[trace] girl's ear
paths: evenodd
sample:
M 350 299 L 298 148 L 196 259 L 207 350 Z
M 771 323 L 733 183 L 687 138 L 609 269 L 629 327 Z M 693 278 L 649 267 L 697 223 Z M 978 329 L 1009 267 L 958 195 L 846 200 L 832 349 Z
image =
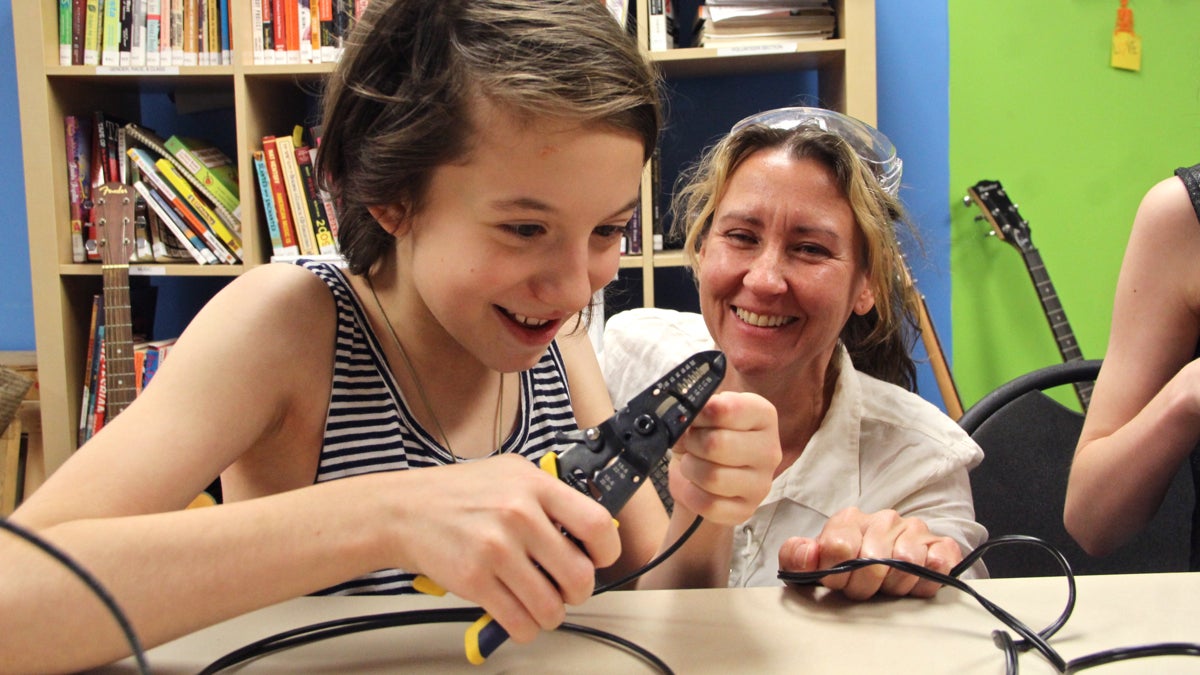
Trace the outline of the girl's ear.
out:
M 407 232 L 409 225 L 405 208 L 399 205 L 375 205 L 367 207 L 369 212 L 386 232 L 394 236 L 401 236 Z

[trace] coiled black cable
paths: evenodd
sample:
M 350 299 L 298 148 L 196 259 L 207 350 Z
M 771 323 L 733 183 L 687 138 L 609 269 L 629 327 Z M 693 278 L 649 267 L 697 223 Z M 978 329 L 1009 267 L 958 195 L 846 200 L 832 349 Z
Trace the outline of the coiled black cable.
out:
M 1163 643 L 1106 650 L 1067 661 L 1049 644 L 1049 640 L 1067 621 L 1074 609 L 1076 594 L 1075 575 L 1064 555 L 1050 544 L 1038 538 L 1022 535 L 1007 535 L 994 538 L 982 544 L 946 574 L 900 560 L 864 558 L 854 559 L 829 568 L 812 572 L 796 572 L 780 571 L 778 577 L 788 584 L 809 585 L 819 583 L 825 576 L 849 572 L 871 565 L 885 565 L 956 589 L 968 594 L 1006 626 L 1022 636 L 1023 640 L 1013 640 L 1009 632 L 998 630 L 992 633 L 994 644 L 1004 652 L 1006 660 L 1006 672 L 1012 675 L 1019 673 L 1018 654 L 1031 648 L 1036 649 L 1050 662 L 1057 672 L 1069 675 L 1085 669 L 1120 661 L 1153 656 L 1181 655 L 1186 656 L 1200 656 L 1200 643 Z M 994 546 L 1022 543 L 1034 545 L 1048 551 L 1056 560 L 1063 570 L 1068 589 L 1067 603 L 1063 611 L 1055 621 L 1040 631 L 1034 631 L 1014 616 L 980 594 L 958 577 Z
M 84 583 L 100 599 L 119 626 L 130 648 L 137 665 L 139 674 L 148 675 L 150 671 L 143 647 L 130 622 L 115 600 L 103 585 L 89 572 L 63 551 L 33 532 L 6 519 L 0 519 L 0 528 L 8 531 L 36 547 L 60 563 Z
M 457 608 L 440 610 L 414 610 L 340 619 L 285 631 L 244 646 L 221 657 L 201 671 L 199 675 L 213 675 L 231 667 L 282 650 L 347 634 L 385 628 L 409 625 L 462 622 L 471 623 L 483 616 L 482 608 Z M 674 673 L 665 662 L 651 652 L 624 638 L 605 631 L 575 624 L 562 623 L 557 630 L 582 634 L 620 647 L 640 657 L 660 672 L 669 675 Z M 624 585 L 653 569 L 676 552 L 692 535 L 703 520 L 698 515 L 674 543 L 645 565 L 626 576 L 598 587 L 594 592 L 594 596 Z

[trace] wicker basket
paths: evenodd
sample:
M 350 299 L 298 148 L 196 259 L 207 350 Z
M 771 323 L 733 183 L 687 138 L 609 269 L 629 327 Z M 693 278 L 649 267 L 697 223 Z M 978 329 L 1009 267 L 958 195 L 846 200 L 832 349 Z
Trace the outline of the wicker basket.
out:
M 33 384 L 33 380 L 11 369 L 0 366 L 0 433 L 8 427 L 15 415 L 22 400 Z

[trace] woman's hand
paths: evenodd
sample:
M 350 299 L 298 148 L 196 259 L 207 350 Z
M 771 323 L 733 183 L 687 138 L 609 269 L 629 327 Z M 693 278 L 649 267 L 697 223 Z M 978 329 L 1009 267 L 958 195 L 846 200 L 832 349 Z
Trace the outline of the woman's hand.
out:
M 710 399 L 672 450 L 669 478 L 671 493 L 676 503 L 714 523 L 731 526 L 747 520 L 768 493 L 781 456 L 777 415 L 774 406 L 757 394 L 739 392 L 719 392 Z
M 948 537 L 932 535 L 924 522 L 916 518 L 904 518 L 891 509 L 868 514 L 852 507 L 837 513 L 829 519 L 818 538 L 793 537 L 784 542 L 779 553 L 780 568 L 786 571 L 809 572 L 825 569 L 854 558 L 893 558 L 930 568 L 945 574 L 963 559 L 963 555 L 958 543 Z M 828 588 L 841 591 L 849 598 L 860 600 L 868 599 L 878 593 L 895 596 L 932 597 L 940 587 L 938 583 L 901 572 L 885 565 L 869 565 L 853 572 L 827 576 L 821 582 Z

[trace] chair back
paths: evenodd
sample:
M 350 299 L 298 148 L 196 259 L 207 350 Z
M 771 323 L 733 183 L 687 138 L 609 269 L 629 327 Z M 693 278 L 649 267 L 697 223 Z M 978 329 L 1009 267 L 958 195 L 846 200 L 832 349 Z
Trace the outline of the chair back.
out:
M 1031 535 L 1045 540 L 1063 552 L 1076 574 L 1099 574 L 1180 571 L 1189 570 L 1192 512 L 1195 499 L 1190 469 L 1186 463 L 1176 475 L 1157 515 L 1132 541 L 1106 557 L 1087 555 L 1066 531 L 1062 521 L 1068 475 L 1084 417 L 1045 394 L 1044 390 L 1078 381 L 1094 380 L 1101 364 L 1099 360 L 1060 363 L 1016 378 L 984 397 L 963 415 L 959 422 L 984 451 L 984 461 L 970 473 L 977 521 L 987 527 L 990 538 L 1005 534 Z M 1054 576 L 1062 572 L 1049 553 L 1019 544 L 993 548 L 984 558 L 992 577 Z

